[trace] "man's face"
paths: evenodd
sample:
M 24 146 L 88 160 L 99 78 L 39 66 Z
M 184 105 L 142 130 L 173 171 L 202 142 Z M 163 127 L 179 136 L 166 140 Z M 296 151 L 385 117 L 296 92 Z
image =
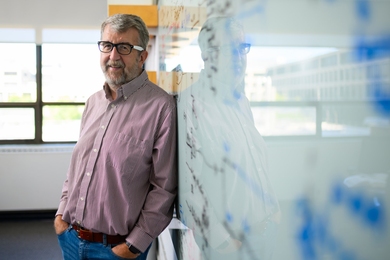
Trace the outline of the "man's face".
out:
M 101 53 L 100 59 L 100 63 L 101 67 L 106 79 L 107 83 L 113 88 L 118 88 L 122 85 L 129 82 L 133 79 L 137 77 L 142 71 L 142 67 L 146 59 L 147 55 L 146 51 L 141 52 L 133 49 L 130 54 L 126 55 L 119 54 L 115 46 L 110 53 Z M 111 29 L 112 28 L 108 25 L 105 29 L 102 35 L 102 41 L 107 41 L 115 44 L 120 43 L 128 43 L 132 45 L 138 45 L 139 41 L 139 35 L 137 29 L 131 28 L 124 33 L 118 33 Z
M 219 81 L 223 82 L 230 85 L 234 84 L 235 85 L 241 84 L 244 80 L 247 62 L 247 56 L 239 49 L 242 49 L 245 42 L 244 33 L 238 30 L 233 30 L 228 33 L 222 30 L 216 32 L 214 40 L 212 46 L 208 48 L 207 55 L 208 58 L 205 66 L 212 70 L 214 72 L 212 76 Z

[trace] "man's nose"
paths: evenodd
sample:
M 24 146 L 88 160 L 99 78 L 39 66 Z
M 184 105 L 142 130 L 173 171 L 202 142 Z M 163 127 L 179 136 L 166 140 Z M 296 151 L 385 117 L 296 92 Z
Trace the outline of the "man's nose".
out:
M 120 55 L 118 51 L 117 50 L 116 46 L 114 46 L 110 53 L 110 59 L 112 60 L 116 60 L 120 59 Z
M 245 54 L 241 54 L 239 49 L 235 48 L 232 48 L 231 50 L 232 58 L 236 60 L 243 60 L 241 59 L 245 58 Z

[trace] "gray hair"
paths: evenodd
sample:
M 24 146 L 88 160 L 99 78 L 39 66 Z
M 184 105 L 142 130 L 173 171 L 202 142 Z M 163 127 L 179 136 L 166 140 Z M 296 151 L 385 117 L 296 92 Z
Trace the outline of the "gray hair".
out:
M 147 27 L 142 19 L 138 16 L 130 14 L 116 14 L 109 17 L 102 23 L 101 28 L 101 35 L 103 35 L 105 27 L 108 25 L 115 31 L 119 33 L 124 33 L 131 28 L 135 28 L 139 34 L 139 42 L 138 44 L 146 50 L 148 45 L 149 37 L 149 33 Z

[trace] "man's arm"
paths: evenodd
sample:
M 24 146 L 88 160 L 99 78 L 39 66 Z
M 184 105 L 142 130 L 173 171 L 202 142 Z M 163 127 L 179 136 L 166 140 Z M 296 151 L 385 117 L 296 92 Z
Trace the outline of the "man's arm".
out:
M 65 222 L 62 218 L 63 213 L 66 205 L 67 200 L 68 182 L 67 180 L 66 180 L 63 185 L 61 199 L 60 203 L 55 216 L 54 225 L 55 231 L 57 235 L 58 235 L 62 233 L 69 227 L 69 223 Z
M 62 193 L 59 206 L 55 215 L 54 226 L 56 234 L 60 234 L 68 228 L 69 224 L 62 219 L 62 216 L 64 212 L 67 203 L 68 195 L 68 185 L 69 171 L 67 174 L 67 178 L 63 184 L 62 191 Z M 85 123 L 86 112 L 88 107 L 89 101 L 87 100 L 85 107 L 83 112 L 82 119 L 80 126 L 80 135 Z
M 173 105 L 165 114 L 167 115 L 162 120 L 156 134 L 152 157 L 152 164 L 150 179 L 151 189 L 146 198 L 146 200 L 138 221 L 134 228 L 127 238 L 127 241 L 133 245 L 143 253 L 151 243 L 168 225 L 172 219 L 173 211 L 173 205 L 177 192 L 177 148 L 176 107 Z

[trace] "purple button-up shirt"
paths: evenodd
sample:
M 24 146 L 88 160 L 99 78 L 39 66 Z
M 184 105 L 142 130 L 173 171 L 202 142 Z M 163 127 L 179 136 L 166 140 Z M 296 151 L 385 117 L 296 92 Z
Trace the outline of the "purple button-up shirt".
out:
M 169 223 L 172 218 L 174 200 L 177 192 L 176 122 L 176 105 L 173 97 L 148 80 L 145 70 L 141 75 L 117 90 L 117 98 L 113 101 L 107 85 L 101 90 L 91 96 L 86 103 L 82 119 L 79 140 L 75 146 L 72 156 L 66 180 L 63 186 L 62 195 L 57 214 L 61 214 L 66 222 L 79 225 L 94 232 L 100 232 L 112 235 L 127 235 L 126 240 L 143 252 L 149 245 L 164 229 Z

